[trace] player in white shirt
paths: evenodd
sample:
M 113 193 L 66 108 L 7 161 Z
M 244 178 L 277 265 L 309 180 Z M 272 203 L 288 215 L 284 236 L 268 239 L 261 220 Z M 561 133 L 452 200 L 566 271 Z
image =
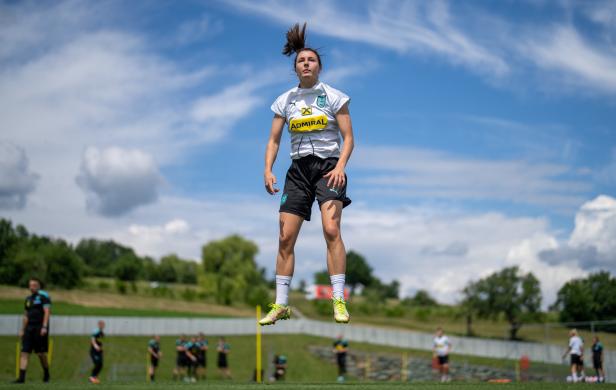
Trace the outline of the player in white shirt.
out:
M 346 195 L 347 178 L 345 168 L 354 146 L 353 132 L 348 105 L 350 100 L 347 95 L 320 81 L 321 61 L 318 51 L 305 46 L 305 23 L 302 29 L 297 23 L 287 33 L 287 42 L 282 53 L 289 56 L 295 53 L 294 68 L 300 84 L 280 95 L 271 106 L 274 116 L 265 155 L 264 183 L 266 191 L 273 195 L 280 191 L 276 187 L 277 179 L 271 171 L 279 149 L 281 137 L 286 123 L 291 139 L 291 155 L 292 163 L 287 173 L 279 211 L 280 236 L 276 267 L 276 300 L 267 315 L 258 322 L 262 325 L 272 325 L 278 320 L 290 318 L 291 311 L 288 305 L 288 294 L 295 263 L 294 248 L 302 223 L 310 220 L 312 205 L 316 197 L 321 213 L 321 220 L 327 248 L 327 263 L 333 290 L 333 308 L 335 322 L 349 323 L 349 316 L 344 298 L 344 289 L 346 265 L 346 252 L 340 230 L 342 210 L 352 202 Z
M 439 326 L 436 331 L 436 334 L 433 340 L 433 357 L 437 358 L 439 363 L 439 368 L 441 375 L 441 382 L 447 382 L 450 380 L 449 373 L 449 354 L 451 350 L 452 346 L 448 336 L 444 335 L 443 329 Z
M 564 360 L 569 353 L 570 355 L 571 377 L 573 382 L 584 381 L 583 353 L 584 355 L 584 345 L 583 341 L 579 336 L 576 329 L 572 329 L 569 333 L 569 343 L 567 349 L 563 355 Z M 580 374 L 578 377 L 578 371 Z

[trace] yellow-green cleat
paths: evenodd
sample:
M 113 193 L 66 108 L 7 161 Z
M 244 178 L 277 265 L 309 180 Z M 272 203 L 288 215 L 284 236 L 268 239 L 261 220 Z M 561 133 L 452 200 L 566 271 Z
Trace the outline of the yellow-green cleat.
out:
M 333 304 L 334 318 L 337 323 L 348 323 L 350 319 L 349 314 L 346 308 L 346 302 L 341 298 L 333 298 Z
M 269 304 L 270 310 L 259 322 L 260 326 L 268 325 L 273 325 L 276 321 L 281 320 L 285 320 L 290 319 L 291 313 L 291 309 L 288 305 L 274 304 Z

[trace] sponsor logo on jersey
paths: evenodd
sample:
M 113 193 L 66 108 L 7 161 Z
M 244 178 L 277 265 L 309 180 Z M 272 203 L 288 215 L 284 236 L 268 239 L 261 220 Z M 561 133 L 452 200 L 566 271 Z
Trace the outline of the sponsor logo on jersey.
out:
M 305 108 L 301 108 L 301 112 L 302 116 L 312 115 L 312 107 L 303 107 Z
M 289 124 L 289 130 L 293 132 L 300 132 L 317 131 L 325 129 L 327 125 L 328 121 L 326 115 L 320 115 L 304 118 L 292 119 Z
M 324 108 L 326 103 L 326 95 L 321 95 L 317 97 L 317 106 L 320 108 Z

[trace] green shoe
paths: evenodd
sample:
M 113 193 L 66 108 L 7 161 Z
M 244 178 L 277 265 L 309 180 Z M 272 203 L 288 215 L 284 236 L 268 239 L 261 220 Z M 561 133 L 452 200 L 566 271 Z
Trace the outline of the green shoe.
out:
M 346 308 L 346 302 L 341 298 L 333 298 L 333 304 L 334 318 L 337 323 L 348 323 L 350 319 L 349 314 Z
M 276 321 L 281 320 L 285 320 L 290 319 L 291 312 L 291 308 L 287 305 L 275 304 L 269 304 L 270 310 L 258 323 L 263 326 L 266 325 L 273 325 Z

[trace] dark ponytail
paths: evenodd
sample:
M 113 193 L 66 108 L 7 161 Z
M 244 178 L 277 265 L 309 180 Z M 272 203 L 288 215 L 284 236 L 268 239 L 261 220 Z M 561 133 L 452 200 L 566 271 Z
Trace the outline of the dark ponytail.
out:
M 287 40 L 282 52 L 285 56 L 290 56 L 294 53 L 298 53 L 302 49 L 304 49 L 305 45 L 305 31 L 308 24 L 304 23 L 301 29 L 298 22 L 287 31 L 286 36 Z
M 286 36 L 287 39 L 282 51 L 283 55 L 290 56 L 294 53 L 296 54 L 294 62 L 295 63 L 297 59 L 297 54 L 303 50 L 307 50 L 313 52 L 317 56 L 319 67 L 322 67 L 321 60 L 320 56 L 317 50 L 306 46 L 306 31 L 307 23 L 304 23 L 300 30 L 300 23 L 296 23 L 287 31 Z

